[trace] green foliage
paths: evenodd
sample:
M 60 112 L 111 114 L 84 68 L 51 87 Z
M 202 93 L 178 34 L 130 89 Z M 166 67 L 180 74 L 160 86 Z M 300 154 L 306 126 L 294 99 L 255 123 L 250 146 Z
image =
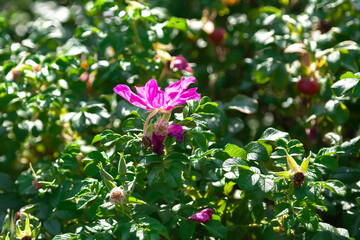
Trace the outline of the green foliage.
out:
M 20 0 L 0 3 L 0 183 L 0 239 L 53 239 L 57 240 L 92 239 L 360 239 L 360 203 L 360 167 L 359 163 L 360 145 L 359 129 L 360 65 L 359 4 L 353 0 L 327 1 L 246 0 L 122 1 L 99 0 L 91 1 L 40 1 Z M 182 143 L 169 136 L 164 142 L 164 155 L 159 156 L 143 144 L 144 129 L 149 112 L 132 105 L 115 94 L 112 89 L 118 84 L 126 84 L 133 90 L 154 78 L 162 89 L 180 79 L 193 75 L 197 78 L 194 86 L 201 95 L 201 101 L 191 100 L 165 114 L 171 123 L 180 124 L 184 130 Z M 297 84 L 302 79 L 311 79 L 319 84 L 319 90 L 312 94 L 303 93 Z M 187 218 L 206 208 L 215 210 L 209 221 L 199 223 Z M 184 57 L 193 71 L 173 68 L 173 58 L 179 55 Z M 218 40 L 212 35 L 213 28 L 223 28 L 225 35 Z M 113 201 L 112 190 L 117 186 L 123 193 L 117 202 Z M 162 113 L 156 113 L 152 119 L 159 119 Z

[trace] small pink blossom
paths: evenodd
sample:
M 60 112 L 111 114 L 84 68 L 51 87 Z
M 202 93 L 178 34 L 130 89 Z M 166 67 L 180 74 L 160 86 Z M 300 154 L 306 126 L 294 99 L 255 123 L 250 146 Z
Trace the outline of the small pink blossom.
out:
M 177 70 L 183 70 L 187 71 L 191 73 L 193 73 L 193 69 L 190 66 L 186 59 L 181 55 L 174 57 L 170 64 L 170 68 L 176 71 Z
M 163 91 L 159 88 L 156 81 L 152 79 L 146 83 L 145 87 L 136 87 L 137 94 L 131 91 L 127 85 L 120 84 L 116 86 L 113 90 L 119 95 L 128 101 L 132 104 L 138 107 L 148 110 L 154 110 L 158 109 L 161 112 L 165 112 L 172 109 L 176 106 L 186 103 L 186 101 L 196 99 L 194 100 L 200 101 L 200 94 L 196 93 L 197 88 L 192 88 L 187 90 L 190 84 L 195 82 L 195 78 L 191 77 L 187 78 L 183 77 L 181 80 L 172 84 Z
M 190 220 L 192 220 L 204 223 L 208 222 L 211 218 L 213 214 L 213 209 L 205 209 L 201 211 L 196 213 L 193 215 L 187 218 Z

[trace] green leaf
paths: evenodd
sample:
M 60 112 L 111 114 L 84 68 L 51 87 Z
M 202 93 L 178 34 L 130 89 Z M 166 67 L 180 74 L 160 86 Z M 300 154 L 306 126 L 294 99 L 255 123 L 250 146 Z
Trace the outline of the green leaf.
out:
M 270 141 L 276 141 L 280 138 L 284 138 L 287 139 L 289 138 L 289 134 L 287 132 L 283 132 L 279 130 L 275 129 L 271 127 L 265 130 L 259 140 Z
M 337 96 L 350 95 L 357 84 L 359 84 L 360 80 L 360 79 L 354 78 L 346 78 L 339 81 L 338 81 L 331 86 L 331 88 Z
M 289 231 L 290 230 L 295 226 L 296 220 L 295 216 L 292 214 L 290 215 L 288 215 L 285 220 L 284 223 L 284 227 L 286 231 Z
M 336 100 L 329 100 L 325 105 L 326 113 L 334 122 L 334 123 L 338 125 L 342 125 L 346 122 L 349 117 L 349 111 L 346 106 L 342 103 Z
M 326 57 L 326 58 L 330 68 L 335 74 L 339 68 L 341 63 L 340 58 L 340 53 L 339 51 L 335 51 L 331 53 Z
M 130 204 L 147 204 L 146 202 L 136 198 L 127 194 L 126 197 L 126 202 Z
M 245 149 L 247 153 L 247 155 L 246 159 L 248 160 L 259 161 L 263 161 L 267 159 L 268 157 L 268 153 L 266 148 L 261 144 L 257 142 L 253 141 L 254 142 L 251 142 L 245 146 Z
M 235 157 L 233 158 L 228 159 L 223 162 L 223 168 L 229 168 L 235 166 L 248 166 L 246 162 L 243 159 Z
M 143 131 L 143 124 L 141 119 L 131 118 L 129 118 L 125 120 L 123 126 L 122 125 L 122 129 L 124 132 L 131 131 Z
M 334 171 L 332 175 L 332 178 L 337 179 L 343 182 L 348 183 L 355 183 L 360 180 L 360 169 L 348 167 L 340 167 Z
M 187 105 L 189 109 L 190 113 L 195 113 L 197 109 L 200 105 L 200 103 L 196 100 L 189 100 L 191 101 L 187 101 Z
M 230 156 L 231 157 L 238 157 L 242 159 L 246 160 L 247 154 L 247 152 L 243 149 L 237 146 L 238 145 L 231 144 L 227 144 L 225 147 L 225 152 L 227 152 Z
M 309 231 L 315 231 L 318 229 L 319 225 L 319 221 L 316 213 L 306 209 L 301 211 L 300 211 L 298 215 L 298 221 Z
M 15 185 L 13 181 L 11 180 L 10 175 L 9 175 L 5 173 L 0 172 L 0 190 L 2 190 L 6 192 L 8 192 L 12 191 L 15 187 Z
M 198 132 L 197 132 L 193 131 L 195 132 L 191 132 L 191 134 L 196 143 L 201 149 L 201 150 L 206 151 L 208 149 L 207 144 L 208 142 L 205 136 L 202 133 Z
M 343 142 L 341 145 L 341 150 L 342 148 L 345 152 L 345 157 L 354 156 L 356 156 L 358 154 L 360 147 L 360 136 L 356 136 L 358 137 L 353 138 L 348 141 Z
M 158 232 L 164 237 L 167 239 L 169 239 L 169 236 L 167 228 L 163 225 L 156 219 L 146 216 L 139 219 L 139 224 L 143 226 L 146 226 L 146 228 L 157 231 Z
M 279 9 L 275 7 L 271 6 L 263 6 L 265 7 L 261 7 L 257 10 L 260 12 L 273 13 L 279 15 L 283 14 L 281 13 L 283 12 Z
M 275 32 L 273 31 L 275 30 L 270 30 L 270 31 L 263 29 L 261 29 L 254 34 L 253 39 L 256 44 L 262 45 L 266 45 L 271 43 L 274 42 L 274 38 L 273 36 Z
M 349 239 L 349 233 L 347 229 L 341 228 L 336 228 L 333 226 L 329 224 L 324 222 L 320 222 L 319 225 L 319 230 L 318 228 L 319 233 L 312 239 L 329 239 L 344 240 Z M 320 235 L 319 238 L 317 238 L 319 234 Z
M 277 90 L 280 91 L 284 90 L 288 84 L 289 78 L 289 74 L 287 71 L 285 67 L 285 65 L 279 65 L 274 73 L 273 78 L 272 86 Z
M 224 194 L 227 196 L 230 194 L 233 189 L 233 186 L 237 184 L 236 183 L 231 181 L 230 182 L 226 182 L 224 188 Z
M 239 111 L 246 114 L 252 114 L 258 111 L 258 104 L 257 100 L 251 98 L 244 95 L 237 95 L 229 102 L 224 104 L 224 108 L 227 109 L 231 109 Z
M 53 218 L 44 222 L 44 229 L 52 235 L 56 235 L 60 233 L 61 231 L 61 223 L 56 219 Z
M 80 112 L 73 115 L 73 117 L 71 119 L 71 124 L 72 128 L 80 132 L 82 132 L 84 129 L 86 125 L 86 118 L 84 112 Z
M 152 168 L 149 173 L 148 176 L 148 184 L 151 186 L 157 175 L 163 170 L 163 166 L 157 166 L 153 168 Z
M 163 172 L 163 175 L 167 184 L 169 184 L 171 187 L 176 188 L 180 187 L 182 182 L 182 175 L 181 170 L 177 167 L 173 165 L 172 164 L 169 168 L 165 168 Z
M 168 161 L 174 161 L 185 162 L 189 162 L 189 160 L 187 156 L 185 154 L 181 153 L 172 153 L 168 155 L 165 160 Z
M 171 17 L 165 25 L 165 27 L 173 28 L 186 32 L 188 31 L 187 23 L 185 19 L 175 17 Z
M 280 203 L 275 205 L 275 215 L 276 213 L 275 217 L 277 218 L 289 213 L 291 208 L 290 204 L 286 202 L 282 202 Z
M 325 155 L 323 156 L 317 157 L 315 160 L 315 164 L 318 165 L 322 165 L 320 166 L 324 167 L 329 170 L 335 170 L 339 167 L 337 159 L 331 156 Z
M 344 153 L 343 149 L 341 148 L 343 147 L 337 146 L 333 146 L 331 147 L 319 149 L 321 150 L 318 152 L 318 156 L 321 155 L 319 156 L 331 155 Z
M 75 234 L 70 233 L 70 235 L 68 232 L 67 234 L 57 235 L 51 240 L 73 240 L 77 239 L 77 235 Z
M 348 54 L 342 54 L 341 57 L 341 62 L 342 66 L 343 66 L 347 69 L 353 72 L 358 72 L 359 70 L 358 64 L 357 63 L 355 59 L 352 55 Z
M 220 111 L 218 107 L 218 104 L 214 102 L 208 102 L 204 104 L 199 106 L 195 112 L 204 115 L 209 115 L 213 116 L 220 117 L 221 112 Z
M 226 227 L 221 224 L 221 222 L 214 220 L 210 220 L 210 221 L 204 224 L 205 223 L 201 223 L 201 225 L 205 227 L 209 232 L 212 236 L 217 237 L 222 239 L 226 239 L 227 235 L 227 231 Z
M 274 181 L 272 179 L 263 177 L 260 177 L 257 183 L 258 186 L 263 193 L 266 194 L 270 193 L 273 190 L 274 186 Z
M 359 98 L 360 96 L 360 80 L 359 82 L 355 87 L 353 92 L 352 97 L 357 98 Z
M 239 172 L 239 176 L 236 182 L 237 182 L 238 185 L 240 189 L 247 190 L 249 190 L 253 188 L 259 180 L 260 176 L 258 173 L 255 173 L 250 170 L 240 169 Z
M 328 180 L 325 182 L 323 182 L 323 187 L 324 187 L 341 196 L 345 196 L 346 194 L 346 187 L 343 183 L 338 180 Z
M 96 139 L 96 143 L 99 139 L 101 142 L 101 146 L 109 146 L 113 143 L 119 140 L 119 138 L 124 137 L 128 137 L 126 136 L 120 136 L 120 135 L 115 133 L 111 130 L 106 130 L 100 134 L 96 135 L 93 140 L 93 143 L 95 143 L 94 139 L 95 141 Z
M 101 140 L 102 138 L 102 136 L 98 134 L 96 135 L 95 136 L 92 141 L 91 144 L 93 144 Z
M 195 231 L 195 229 L 196 223 L 192 221 L 186 220 L 182 220 L 180 223 L 179 229 L 180 231 L 180 236 L 182 240 L 190 240 L 193 235 Z

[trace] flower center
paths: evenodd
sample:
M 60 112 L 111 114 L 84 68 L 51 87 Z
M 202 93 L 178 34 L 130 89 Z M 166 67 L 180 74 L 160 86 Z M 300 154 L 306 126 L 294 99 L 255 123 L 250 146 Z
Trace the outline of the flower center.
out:
M 304 183 L 305 177 L 304 173 L 300 172 L 296 172 L 293 176 L 294 188 L 297 188 L 302 187 L 300 186 Z
M 154 132 L 156 135 L 163 136 L 167 136 L 168 134 L 168 122 L 164 120 L 161 120 L 157 121 L 157 122 L 154 127 Z

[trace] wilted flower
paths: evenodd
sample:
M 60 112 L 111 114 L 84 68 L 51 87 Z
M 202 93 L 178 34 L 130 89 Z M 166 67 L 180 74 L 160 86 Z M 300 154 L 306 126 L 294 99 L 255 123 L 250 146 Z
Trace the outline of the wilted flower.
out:
M 165 112 L 172 109 L 178 105 L 186 103 L 186 101 L 194 99 L 200 101 L 200 94 L 196 93 L 197 88 L 193 88 L 186 90 L 190 84 L 195 82 L 195 78 L 191 77 L 187 78 L 183 77 L 181 80 L 172 84 L 163 91 L 159 88 L 156 81 L 152 79 L 143 87 L 136 87 L 137 94 L 133 93 L 128 86 L 121 84 L 117 85 L 113 90 L 119 95 L 128 101 L 132 104 L 138 107 L 149 110 L 157 110 L 161 112 Z
M 126 194 L 124 190 L 119 187 L 116 187 L 112 189 L 110 193 L 110 202 L 115 204 L 118 203 L 122 203 L 124 201 Z
M 32 182 L 33 187 L 38 190 L 42 188 L 43 184 L 40 182 L 35 178 Z
M 170 68 L 176 71 L 177 70 L 184 70 L 188 72 L 193 73 L 193 69 L 189 66 L 189 64 L 185 58 L 181 55 L 180 55 L 173 58 L 170 64 Z
M 288 178 L 289 180 L 291 176 L 292 177 L 294 186 L 294 188 L 298 188 L 301 187 L 304 182 L 305 178 L 305 175 L 307 170 L 311 155 L 311 151 L 308 157 L 303 161 L 300 167 L 299 169 L 299 167 L 294 159 L 288 154 L 286 150 L 285 149 L 287 161 L 288 168 L 289 166 L 290 171 L 276 172 L 275 174 L 281 177 Z
M 213 214 L 213 209 L 205 209 L 201 211 L 196 213 L 193 215 L 187 218 L 190 220 L 192 220 L 204 223 L 208 222 L 211 218 Z
M 158 157 L 159 156 L 163 155 L 164 144 L 163 143 L 166 137 L 169 136 L 175 137 L 179 142 L 183 142 L 183 130 L 182 126 L 178 124 L 174 124 L 168 125 L 168 121 L 160 119 L 156 124 L 155 123 L 153 134 L 152 133 L 153 152 L 157 153 Z

